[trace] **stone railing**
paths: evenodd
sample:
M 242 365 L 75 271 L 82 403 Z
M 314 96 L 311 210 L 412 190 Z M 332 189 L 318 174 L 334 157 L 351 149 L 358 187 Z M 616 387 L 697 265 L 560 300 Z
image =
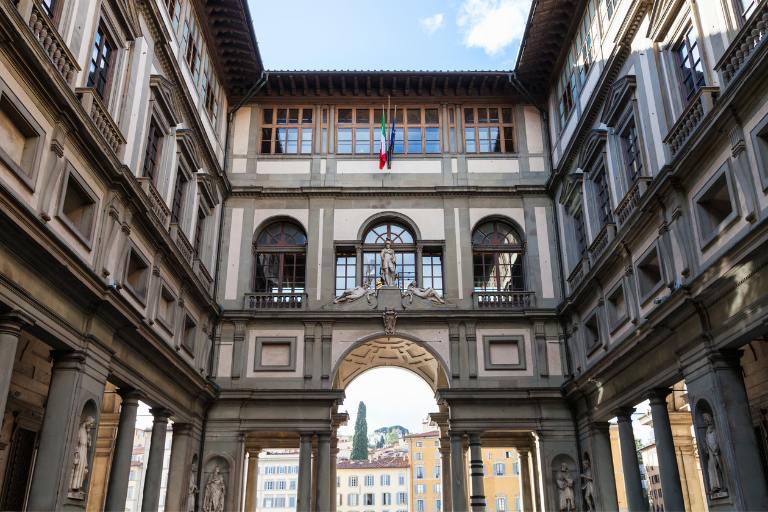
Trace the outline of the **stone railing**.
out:
M 301 309 L 306 301 L 306 294 L 302 293 L 250 293 L 245 295 L 244 300 L 244 309 L 249 310 L 274 309 Z
M 568 283 L 571 290 L 575 289 L 584 277 L 585 271 L 585 258 L 581 258 L 566 279 Z
M 28 20 L 28 25 L 34 36 L 35 36 L 57 70 L 67 83 L 72 87 L 77 74 L 80 70 L 75 58 L 70 51 L 51 20 L 44 12 L 39 0 L 35 0 L 31 2 L 31 10 Z
M 83 88 L 77 88 L 75 91 L 83 107 L 95 125 L 98 131 L 104 138 L 110 148 L 116 153 L 118 153 L 125 140 L 119 128 L 112 118 L 108 111 L 95 91 L 92 87 L 87 87 Z
M 588 252 L 593 261 L 597 259 L 614 237 L 616 226 L 613 222 L 607 222 L 602 228 L 590 245 L 588 249 Z
M 728 87 L 750 59 L 768 40 L 768 0 L 762 0 L 757 5 L 754 12 L 736 36 L 731 44 L 715 67 L 715 70 L 720 71 L 722 75 L 724 88 Z
M 664 140 L 664 143 L 669 145 L 673 156 L 675 156 L 699 126 L 704 118 L 711 112 L 715 105 L 719 91 L 718 87 L 706 86 L 708 87 L 701 87 L 692 98 L 688 106 L 674 125 Z
M 170 234 L 180 252 L 181 256 L 191 265 L 193 264 L 194 250 L 191 244 L 182 230 L 177 223 L 170 223 Z
M 212 292 L 213 278 L 203 262 L 200 259 L 196 257 L 193 264 L 193 270 L 197 276 L 205 286 L 208 291 Z
M 642 176 L 635 179 L 635 180 L 624 197 L 619 203 L 614 211 L 615 219 L 617 219 L 619 226 L 623 225 L 636 208 L 640 199 L 647 189 L 651 179 L 650 177 L 642 177 Z
M 475 307 L 483 309 L 521 309 L 530 307 L 533 301 L 534 293 L 530 291 L 511 291 L 507 292 L 489 291 L 474 291 L 473 296 Z
M 141 187 L 149 201 L 150 205 L 150 209 L 164 227 L 167 227 L 170 216 L 170 211 L 162 197 L 157 190 L 154 185 L 151 178 L 147 177 L 142 177 L 137 179 Z

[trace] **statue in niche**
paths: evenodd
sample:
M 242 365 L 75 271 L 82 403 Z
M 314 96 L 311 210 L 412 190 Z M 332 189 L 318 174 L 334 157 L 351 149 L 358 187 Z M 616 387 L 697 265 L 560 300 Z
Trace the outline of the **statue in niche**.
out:
M 382 316 L 384 325 L 385 335 L 394 335 L 396 328 L 397 312 L 392 308 L 386 308 Z
M 445 302 L 438 292 L 431 287 L 425 288 L 418 288 L 415 281 L 411 281 L 407 289 L 402 296 L 409 298 L 409 303 L 412 303 L 414 296 L 431 301 L 432 303 L 439 304 L 445 304 Z
M 383 286 L 394 286 L 398 277 L 396 270 L 396 260 L 395 253 L 392 247 L 391 241 L 388 238 L 385 242 L 385 246 L 380 253 L 381 263 L 380 273 L 382 280 Z
M 559 505 L 558 512 L 575 512 L 576 510 L 575 504 L 574 481 L 571 477 L 567 463 L 563 462 L 557 475 L 556 484 L 558 489 Z
M 68 496 L 77 499 L 84 499 L 84 485 L 89 471 L 88 462 L 88 456 L 90 447 L 92 443 L 91 438 L 91 432 L 95 425 L 95 418 L 92 416 L 86 416 L 80 423 L 77 432 L 77 436 L 75 448 L 73 453 L 72 472 L 69 488 Z
M 220 467 L 216 465 L 205 486 L 205 493 L 203 507 L 203 512 L 223 512 L 224 508 L 225 488 L 225 483 L 223 477 L 220 472 Z
M 340 304 L 353 302 L 365 296 L 369 304 L 371 301 L 371 296 L 374 296 L 375 291 L 370 289 L 365 285 L 344 290 L 341 295 L 340 295 L 333 300 L 334 304 Z
M 582 482 L 582 491 L 583 493 L 587 511 L 592 512 L 596 511 L 597 509 L 595 501 L 594 484 L 594 480 L 592 474 L 590 459 L 585 458 L 583 462 L 583 467 L 581 476 Z
M 707 453 L 707 461 L 706 461 L 710 492 L 714 496 L 720 496 L 726 494 L 726 489 L 724 484 L 722 459 L 717 434 L 712 415 L 708 411 L 701 414 L 703 422 L 706 428 L 705 437 L 705 446 Z
M 196 496 L 198 489 L 196 481 L 197 469 L 197 462 L 196 460 L 192 462 L 189 473 L 186 507 L 186 512 L 195 512 L 195 506 Z

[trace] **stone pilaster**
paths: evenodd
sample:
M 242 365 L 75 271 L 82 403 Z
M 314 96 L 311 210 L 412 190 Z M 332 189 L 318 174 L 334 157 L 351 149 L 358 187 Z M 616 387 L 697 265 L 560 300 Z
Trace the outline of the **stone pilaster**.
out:
M 590 425 L 589 431 L 591 450 L 590 468 L 595 489 L 595 508 L 599 510 L 618 511 L 618 502 L 614 469 L 610 441 L 610 424 L 606 422 L 595 422 Z
M 165 510 L 187 510 L 188 500 L 195 500 L 195 494 L 190 495 L 190 481 L 197 478 L 197 470 L 192 466 L 198 461 L 195 457 L 199 442 L 199 431 L 190 423 L 174 422 L 173 427 L 172 441 L 166 490 Z
M 32 324 L 32 319 L 25 314 L 17 311 L 0 316 L 0 361 L 4 361 L 6 369 L 0 373 L 0 420 L 4 416 L 13 370 L 19 339 L 23 328 Z
M 526 447 L 522 448 L 518 448 L 521 485 L 522 502 L 524 511 L 534 511 L 533 498 L 533 489 L 530 470 L 530 450 Z
M 316 461 L 317 469 L 317 479 L 315 504 L 314 508 L 318 511 L 329 511 L 331 508 L 331 483 L 330 479 L 331 471 L 330 462 L 331 464 L 330 447 L 330 433 L 319 433 L 317 437 L 317 457 Z
M 259 466 L 258 462 L 260 451 L 257 450 L 253 451 L 249 450 L 247 456 L 247 476 L 245 502 L 245 512 L 255 512 L 258 505 L 257 501 L 258 479 Z

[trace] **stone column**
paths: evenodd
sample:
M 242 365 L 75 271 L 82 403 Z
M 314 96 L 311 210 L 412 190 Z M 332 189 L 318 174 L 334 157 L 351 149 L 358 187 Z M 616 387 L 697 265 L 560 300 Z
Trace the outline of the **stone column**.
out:
M 74 351 L 52 353 L 54 360 L 47 400 L 27 505 L 28 511 L 40 511 L 61 510 L 65 504 L 73 505 L 77 508 L 85 508 L 89 483 L 87 474 L 79 493 L 85 493 L 84 499 L 76 492 L 74 497 L 70 496 L 70 484 L 73 472 L 74 450 L 80 423 L 86 415 L 91 416 L 97 421 L 106 381 L 106 355 Z M 91 429 L 91 447 L 86 465 L 90 470 L 98 426 L 97 422 Z
M 245 504 L 245 512 L 255 512 L 258 505 L 257 497 L 258 483 L 258 474 L 259 468 L 258 463 L 259 451 L 248 451 L 248 463 L 246 489 Z
M 31 317 L 21 312 L 13 312 L 0 316 L 0 361 L 4 362 L 5 367 L 4 371 L 0 372 L 0 421 L 4 415 L 15 361 L 19 338 L 23 328 L 32 323 Z
M 331 452 L 330 450 L 331 462 L 330 488 L 331 496 L 331 505 L 330 512 L 336 512 L 338 500 L 337 479 L 337 459 L 339 451 L 338 446 L 338 438 L 334 435 L 331 440 Z
M 470 460 L 471 492 L 470 499 L 472 512 L 485 512 L 486 508 L 486 502 L 483 479 L 484 475 L 480 436 L 480 433 L 469 433 Z
M 300 433 L 299 458 L 299 468 L 296 512 L 310 512 L 310 507 L 312 483 L 312 434 L 308 433 Z
M 642 487 L 641 478 L 634 435 L 632 427 L 631 416 L 634 411 L 634 408 L 622 408 L 616 412 L 618 423 L 619 440 L 626 495 L 628 507 L 631 512 L 648 511 L 648 503 L 644 495 Z
M 685 365 L 684 373 L 696 430 L 696 436 L 710 512 L 722 510 L 768 510 L 768 487 L 761 459 L 759 444 L 754 429 L 740 361 L 740 350 L 689 356 L 693 359 Z M 710 429 L 710 441 L 719 447 L 722 478 L 720 491 L 713 490 L 708 477 L 709 450 L 707 440 L 708 429 Z M 712 425 L 708 428 L 702 415 L 706 412 L 711 415 Z
M 161 485 L 165 445 L 166 433 L 170 411 L 160 408 L 152 408 L 151 412 L 154 418 L 150 443 L 150 446 L 143 490 L 143 495 L 141 508 L 142 512 L 152 512 L 158 509 Z
M 673 440 L 667 405 L 666 397 L 671 391 L 666 388 L 652 390 L 648 395 L 651 411 L 658 463 L 665 510 L 686 510 L 680 482 L 679 470 L 677 464 L 676 452 Z
M 196 451 L 199 447 L 199 438 L 196 434 L 194 426 L 189 423 L 179 423 L 174 423 L 166 491 L 165 510 L 187 510 L 188 500 L 195 500 L 195 494 L 190 494 L 190 479 L 197 479 L 197 468 L 193 466 Z
M 459 433 L 450 433 L 451 455 L 451 473 L 450 480 L 453 511 L 458 512 L 465 512 L 469 510 L 467 502 L 465 464 L 463 442 L 463 435 Z
M 318 438 L 317 457 L 316 461 L 317 469 L 317 476 L 316 495 L 314 509 L 320 512 L 330 511 L 331 507 L 330 482 L 331 469 L 330 464 L 331 460 L 330 453 L 330 433 L 319 433 Z
M 139 398 L 139 394 L 132 390 L 119 389 L 118 393 L 122 398 L 117 432 L 110 469 L 105 506 L 105 511 L 124 511 L 127 494 L 137 412 Z
M 533 503 L 535 511 L 540 512 L 543 510 L 542 506 L 541 483 L 541 479 L 538 452 L 538 447 L 535 441 L 532 449 L 530 455 L 531 471 L 533 487 Z
M 450 463 L 451 459 L 450 442 L 449 438 L 443 437 L 440 441 L 440 445 L 439 449 L 441 457 L 441 477 L 443 506 L 443 510 L 448 512 L 452 510 L 452 487 L 450 483 L 451 474 L 450 470 L 451 466 Z
M 606 422 L 595 422 L 590 426 L 591 446 L 591 469 L 595 490 L 596 505 L 599 510 L 612 511 L 618 511 L 618 499 L 616 489 L 616 485 L 610 441 L 610 424 Z
M 521 486 L 521 494 L 523 507 L 523 511 L 529 512 L 534 510 L 533 499 L 533 490 L 530 473 L 529 462 L 530 453 L 528 447 L 524 448 L 518 448 Z

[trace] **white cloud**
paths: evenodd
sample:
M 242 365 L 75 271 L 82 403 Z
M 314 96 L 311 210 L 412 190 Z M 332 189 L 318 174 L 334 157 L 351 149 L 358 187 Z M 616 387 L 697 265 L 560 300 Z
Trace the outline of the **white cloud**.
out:
M 419 20 L 419 22 L 422 28 L 428 35 L 432 35 L 434 33 L 444 25 L 445 17 L 443 13 L 437 13 L 433 15 Z
M 495 55 L 502 51 L 514 41 L 522 37 L 531 3 L 531 0 L 464 0 L 458 11 L 457 23 L 463 34 L 463 42 L 466 47 L 475 48 L 481 48 L 489 55 Z

